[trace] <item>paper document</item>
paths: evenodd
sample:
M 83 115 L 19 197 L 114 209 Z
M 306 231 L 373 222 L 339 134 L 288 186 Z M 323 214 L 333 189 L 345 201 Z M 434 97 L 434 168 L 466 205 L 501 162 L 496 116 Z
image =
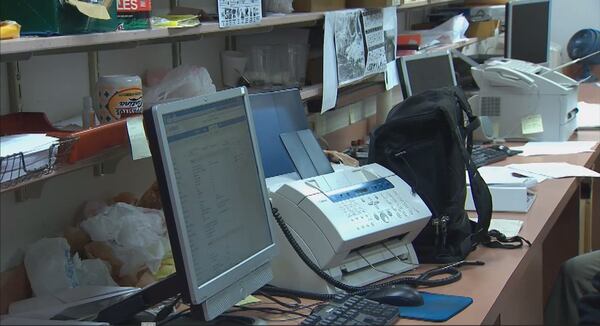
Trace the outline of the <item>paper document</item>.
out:
M 325 12 L 324 31 L 323 58 L 323 90 L 321 114 L 335 107 L 337 100 L 338 83 L 337 68 L 337 61 L 334 36 L 335 32 L 335 23 L 337 12 Z
M 397 39 L 397 28 L 398 24 L 397 15 L 397 7 L 389 7 L 383 9 L 383 24 L 385 39 L 387 61 L 385 77 L 386 91 L 391 89 L 400 84 L 398 71 L 395 59 L 396 59 Z
M 130 143 L 130 147 L 133 160 L 137 160 L 149 157 L 151 157 L 151 153 L 143 124 L 143 119 L 141 115 L 136 117 L 130 118 L 127 121 L 127 127 Z
M 507 167 L 519 174 L 536 178 L 540 182 L 540 178 L 543 180 L 550 178 L 579 177 L 600 177 L 600 173 L 594 171 L 585 167 L 562 162 L 558 163 L 537 163 L 515 164 L 508 165 Z
M 365 69 L 365 75 L 369 75 L 384 72 L 387 67 L 387 58 L 384 32 L 383 11 L 380 9 L 372 9 L 364 12 L 362 14 L 367 54 L 367 59 Z
M 513 170 L 507 167 L 487 166 L 478 168 L 478 171 L 481 176 L 488 185 L 522 186 L 526 187 L 530 187 L 534 186 L 538 183 L 535 178 L 525 177 L 521 176 Z M 467 177 L 467 184 L 470 184 L 468 174 Z
M 346 85 L 363 78 L 365 71 L 365 45 L 363 31 L 361 21 L 361 9 L 355 9 L 336 12 L 334 26 L 338 81 L 340 86 Z
M 499 219 L 491 219 L 489 230 L 497 230 L 503 234 L 507 237 L 513 237 L 518 235 L 522 227 L 523 221 L 519 220 Z M 476 222 L 478 218 L 472 218 L 470 219 Z
M 0 155 L 1 159 L 0 170 L 0 183 L 11 181 L 27 174 L 26 170 L 31 172 L 45 168 L 54 163 L 56 152 L 59 146 L 55 146 L 52 153 L 49 152 L 52 145 L 57 143 L 59 139 L 55 137 L 48 136 L 45 134 L 18 134 L 20 135 L 0 136 Z M 23 152 L 23 162 L 16 156 L 7 159 L 6 157 Z
M 577 123 L 578 129 L 596 129 L 600 128 L 600 104 L 596 103 L 579 102 L 578 104 Z
M 218 0 L 218 7 L 219 27 L 221 28 L 241 25 L 254 24 L 260 22 L 262 17 L 262 13 L 261 0 Z
M 573 154 L 587 152 L 593 152 L 597 142 L 595 141 L 567 141 L 563 142 L 529 142 L 523 146 L 515 147 L 511 147 L 511 149 L 524 151 L 518 155 L 523 156 L 548 155 L 560 155 Z

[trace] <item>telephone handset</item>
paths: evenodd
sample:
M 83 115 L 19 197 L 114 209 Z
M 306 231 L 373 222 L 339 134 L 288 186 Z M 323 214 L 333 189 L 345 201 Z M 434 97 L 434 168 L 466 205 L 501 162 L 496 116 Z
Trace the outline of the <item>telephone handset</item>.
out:
M 484 73 L 490 82 L 493 82 L 503 86 L 514 87 L 519 87 L 534 88 L 538 86 L 535 84 L 535 80 L 528 76 L 524 73 L 501 65 L 496 65 L 490 66 L 484 68 Z

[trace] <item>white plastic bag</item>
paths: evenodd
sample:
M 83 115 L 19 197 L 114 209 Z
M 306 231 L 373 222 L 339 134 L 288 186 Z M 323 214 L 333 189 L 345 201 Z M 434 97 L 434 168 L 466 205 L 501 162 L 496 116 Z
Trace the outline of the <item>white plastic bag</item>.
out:
M 167 73 L 165 77 L 155 86 L 146 87 L 144 90 L 144 104 L 149 106 L 168 99 L 179 99 L 192 97 L 216 92 L 216 88 L 208 72 L 204 67 L 190 66 L 180 66 Z
M 79 286 L 118 286 L 112 278 L 107 263 L 100 259 L 92 259 L 80 260 L 80 259 L 77 253 L 73 258 L 76 274 L 79 281 Z
M 137 207 L 123 203 L 118 203 L 108 207 L 99 214 L 82 222 L 80 227 L 88 233 L 93 241 L 104 241 L 111 247 L 116 258 L 120 260 L 123 264 L 120 271 L 120 276 L 130 275 L 147 266 L 153 274 L 157 271 L 163 258 L 170 249 L 163 218 L 162 211 Z
M 77 287 L 79 283 L 72 258 L 70 254 L 70 246 L 65 238 L 44 238 L 28 246 L 24 259 L 24 263 L 34 296 L 39 296 L 52 294 L 65 289 Z
M 289 14 L 293 12 L 293 0 L 263 0 L 264 10 L 268 12 Z
M 438 26 L 430 30 L 420 32 L 422 36 L 422 42 L 423 46 L 427 46 L 434 45 L 439 43 L 444 44 L 452 44 L 466 39 L 465 34 L 469 26 L 468 20 L 461 14 L 456 16 L 455 16 Z

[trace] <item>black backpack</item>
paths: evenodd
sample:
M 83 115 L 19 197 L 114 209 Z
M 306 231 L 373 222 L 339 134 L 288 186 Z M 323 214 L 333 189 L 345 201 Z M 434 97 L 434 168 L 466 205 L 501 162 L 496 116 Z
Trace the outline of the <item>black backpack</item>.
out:
M 450 263 L 463 260 L 479 243 L 492 244 L 488 232 L 492 211 L 492 202 L 489 190 L 470 158 L 472 147 L 472 133 L 479 125 L 479 119 L 474 116 L 462 90 L 458 88 L 443 88 L 424 92 L 409 98 L 394 107 L 388 115 L 385 123 L 370 134 L 369 163 L 377 163 L 391 170 L 404 180 L 424 201 L 432 213 L 432 219 L 413 242 L 414 247 L 421 262 L 426 263 Z M 478 217 L 477 224 L 470 221 L 465 210 L 466 188 L 465 167 L 469 176 L 472 194 Z

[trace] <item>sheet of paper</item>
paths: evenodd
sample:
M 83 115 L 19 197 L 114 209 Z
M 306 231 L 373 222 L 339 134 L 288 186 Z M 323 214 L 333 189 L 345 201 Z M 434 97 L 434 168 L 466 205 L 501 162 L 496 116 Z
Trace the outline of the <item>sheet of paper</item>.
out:
M 398 24 L 397 17 L 397 7 L 389 7 L 383 9 L 383 23 L 386 51 L 386 56 L 387 60 L 385 78 L 386 86 L 386 90 L 389 90 L 396 86 L 400 83 L 398 71 L 395 59 L 396 59 L 397 39 L 397 28 Z
M 543 120 L 541 115 L 539 114 L 534 114 L 536 115 L 532 115 L 525 117 L 521 120 L 522 134 L 525 135 L 530 134 L 541 133 L 544 131 L 543 126 Z
M 522 186 L 531 187 L 538 183 L 535 178 L 531 178 L 520 176 L 511 169 L 506 167 L 488 166 L 478 168 L 478 171 L 481 176 L 488 185 Z M 468 174 L 466 177 L 467 184 L 470 184 Z
M 19 135 L 0 136 L 0 157 L 4 157 L 21 152 L 25 154 L 48 150 L 52 144 L 58 141 L 58 138 L 49 136 L 45 134 L 17 134 Z
M 560 155 L 573 154 L 587 152 L 593 152 L 597 142 L 595 141 L 568 141 L 564 142 L 529 142 L 523 146 L 511 147 L 511 149 L 520 150 L 524 152 L 519 154 L 521 156 L 552 155 Z
M 141 115 L 136 117 L 130 118 L 127 121 L 127 127 L 130 143 L 132 158 L 133 160 L 137 160 L 149 157 L 151 157 L 151 153 L 143 124 L 143 119 Z
M 242 306 L 250 304 L 257 303 L 261 302 L 261 300 L 254 296 L 250 295 L 244 299 L 236 304 L 236 306 Z
M 383 72 L 387 70 L 387 59 L 385 34 L 384 30 L 383 11 L 382 9 L 371 9 L 363 12 L 362 15 L 364 30 L 364 34 L 367 52 L 367 58 L 364 75 L 369 75 Z
M 536 178 L 540 177 L 551 178 L 578 177 L 600 177 L 600 173 L 584 167 L 563 162 L 557 163 L 539 163 L 511 164 L 507 166 L 507 167 L 522 175 L 531 176 Z
M 600 104 L 596 103 L 579 102 L 578 105 L 577 121 L 578 129 L 589 129 L 600 128 Z
M 523 225 L 523 221 L 519 220 L 499 219 L 491 219 L 489 230 L 496 230 L 502 233 L 507 237 L 513 237 L 518 235 Z M 477 221 L 477 219 L 473 217 L 472 221 Z
M 338 82 L 340 86 L 346 85 L 363 78 L 365 71 L 365 47 L 364 36 L 361 21 L 361 14 L 362 10 L 359 9 L 336 11 L 334 28 L 335 38 L 335 44 L 337 63 Z
M 325 12 L 324 31 L 323 58 L 323 92 L 321 114 L 335 107 L 337 100 L 338 83 L 337 68 L 337 61 L 335 43 L 334 37 L 335 33 L 334 31 L 337 12 Z
M 254 24 L 260 22 L 262 18 L 262 13 L 261 0 L 218 0 L 218 5 L 219 27 L 222 28 L 241 25 Z

